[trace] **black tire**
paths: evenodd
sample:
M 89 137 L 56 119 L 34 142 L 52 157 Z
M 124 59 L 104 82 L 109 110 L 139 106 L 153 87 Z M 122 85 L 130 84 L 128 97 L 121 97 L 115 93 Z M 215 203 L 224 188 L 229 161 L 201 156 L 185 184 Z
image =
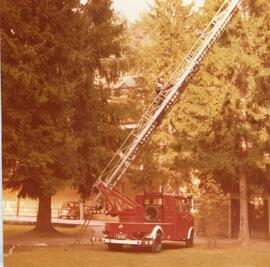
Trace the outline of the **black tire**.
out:
M 110 243 L 109 245 L 108 243 L 108 248 L 113 251 L 121 251 L 123 247 L 123 244 L 116 244 Z
M 194 241 L 194 232 L 192 229 L 191 234 L 189 239 L 186 239 L 185 244 L 186 247 L 193 247 Z
M 157 253 L 161 252 L 162 248 L 162 235 L 159 231 L 156 235 L 156 237 L 153 241 L 152 247 L 151 248 L 153 253 Z

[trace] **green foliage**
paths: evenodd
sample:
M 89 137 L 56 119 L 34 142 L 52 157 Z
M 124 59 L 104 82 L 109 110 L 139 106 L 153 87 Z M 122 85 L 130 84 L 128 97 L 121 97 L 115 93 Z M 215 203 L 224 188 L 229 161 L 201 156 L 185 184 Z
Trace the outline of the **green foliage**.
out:
M 229 201 L 230 199 L 228 195 L 225 195 L 220 185 L 214 179 L 209 176 L 207 176 L 203 181 L 199 188 L 198 193 L 198 219 L 199 223 L 198 228 L 204 231 L 208 239 L 208 245 L 210 246 L 214 245 L 216 248 L 216 240 L 221 231 L 228 220 L 228 213 Z
M 90 189 L 86 187 L 91 185 L 108 157 L 117 146 L 121 137 L 119 127 L 119 107 L 107 103 L 108 93 L 104 87 L 95 83 L 96 74 L 109 80 L 114 79 L 117 74 L 114 69 L 105 70 L 101 63 L 101 59 L 112 55 L 120 55 L 120 40 L 118 40 L 123 28 L 113 13 L 110 0 L 96 1 L 90 1 L 85 5 L 81 5 L 78 0 L 60 1 L 18 1 L 4 0 L 1 6 L 2 63 L 3 101 L 3 160 L 4 182 L 5 187 L 20 190 L 19 195 L 23 197 L 39 198 L 44 195 L 53 195 L 59 190 L 72 185 L 79 188 L 81 193 L 86 195 Z
M 168 75 L 179 62 L 179 61 L 183 56 L 182 51 L 185 51 L 190 48 L 190 41 L 191 35 L 187 33 L 192 32 L 192 23 L 193 17 L 189 15 L 191 7 L 186 5 L 184 8 L 182 1 L 175 0 L 171 1 L 155 1 L 150 13 L 145 15 L 142 19 L 135 24 L 132 30 L 141 38 L 137 38 L 137 46 L 142 48 L 137 55 L 137 61 L 141 68 L 142 72 L 146 79 L 148 86 L 148 90 L 153 91 L 153 83 L 160 72 L 162 72 Z
M 268 83 L 269 75 L 268 53 L 269 47 L 269 4 L 264 1 L 251 1 L 242 8 L 204 62 L 198 74 L 180 100 L 169 114 L 162 128 L 163 133 L 157 133 L 154 138 L 155 145 L 167 160 L 167 168 L 180 173 L 188 173 L 194 170 L 198 170 L 200 175 L 211 174 L 222 183 L 224 190 L 236 192 L 240 166 L 244 164 L 248 172 L 251 190 L 253 184 L 260 182 L 263 187 L 266 182 L 266 168 L 264 154 L 269 151 L 269 87 Z M 142 70 L 146 75 L 148 82 L 149 90 L 153 90 L 154 80 L 159 72 L 172 73 L 176 64 L 191 46 L 196 37 L 200 33 L 219 7 L 223 1 L 205 1 L 204 7 L 190 16 L 190 6 L 184 7 L 180 1 L 156 1 L 150 15 L 143 18 L 144 26 L 143 30 L 146 42 L 141 42 L 139 56 Z M 167 15 L 175 11 L 177 15 Z M 265 9 L 260 13 L 263 5 Z M 259 180 L 253 178 L 260 176 Z M 165 148 L 161 144 L 166 143 Z M 171 159 L 174 154 L 174 160 Z
M 145 102 L 149 102 L 153 100 L 154 94 L 154 84 L 160 71 L 164 72 L 166 76 L 171 73 L 172 69 L 178 64 L 183 55 L 182 50 L 186 51 L 189 47 L 190 39 L 187 39 L 188 34 L 191 30 L 193 17 L 189 16 L 191 6 L 184 7 L 181 1 L 173 0 L 175 1 L 155 1 L 150 13 L 142 17 L 141 21 L 136 22 L 131 28 L 132 36 L 131 41 L 137 46 L 136 59 L 137 64 L 140 68 L 140 72 L 144 75 L 146 82 L 146 91 L 148 91 Z M 169 138 L 165 140 L 157 139 L 155 134 L 153 141 L 145 149 L 146 153 L 142 156 L 143 162 L 147 162 L 146 173 L 142 179 L 145 180 L 146 175 L 152 181 L 159 179 L 164 182 L 168 180 L 168 165 L 160 164 L 156 163 L 165 162 L 163 156 L 165 152 L 159 145 L 159 142 L 169 143 L 171 139 L 167 133 L 163 133 Z M 151 163 L 148 155 L 150 150 L 155 152 L 151 157 Z M 169 154 L 167 158 L 172 158 Z M 154 170 L 148 172 L 149 169 Z M 165 144 L 161 146 L 166 147 Z M 137 180 L 140 178 L 136 176 Z
M 39 5 L 34 1 L 4 1 L 1 10 L 2 19 L 1 32 L 3 40 L 3 66 L 2 71 L 3 89 L 3 166 L 5 175 L 4 180 L 6 186 L 15 189 L 20 189 L 20 196 L 28 196 L 36 198 L 44 194 L 54 194 L 72 175 L 72 162 L 71 157 L 74 146 L 69 135 L 68 119 L 73 90 L 75 89 L 74 69 L 75 65 L 68 56 L 75 54 L 75 41 L 69 43 L 63 42 L 65 38 L 69 39 L 72 26 L 79 26 L 81 19 L 77 12 L 71 12 L 76 6 L 74 1 L 70 1 L 67 6 L 56 3 L 43 2 Z M 65 154 L 69 156 L 63 158 Z

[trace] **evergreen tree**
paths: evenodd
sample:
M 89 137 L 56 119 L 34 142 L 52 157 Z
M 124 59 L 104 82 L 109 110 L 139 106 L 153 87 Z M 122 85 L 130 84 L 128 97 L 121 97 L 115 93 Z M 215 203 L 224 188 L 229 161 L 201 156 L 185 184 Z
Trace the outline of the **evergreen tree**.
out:
M 116 81 L 119 74 L 118 68 L 113 65 L 103 64 L 102 60 L 112 55 L 119 57 L 121 56 L 121 34 L 123 31 L 123 24 L 114 14 L 109 0 L 101 1 L 90 1 L 84 7 L 84 12 L 86 23 L 85 25 L 87 34 L 81 36 L 80 40 L 83 44 L 84 50 L 84 54 L 80 53 L 80 58 L 76 70 L 78 76 L 83 72 L 83 76 L 78 82 L 73 101 L 73 114 L 71 120 L 72 130 L 77 143 L 77 162 L 79 170 L 74 186 L 78 187 L 83 199 L 87 199 L 91 191 L 92 185 L 110 158 L 121 142 L 125 133 L 122 133 L 119 127 L 122 115 L 121 108 L 117 103 L 109 103 L 108 100 L 110 93 L 107 84 Z M 90 29 L 87 25 L 91 25 Z
M 110 0 L 96 1 L 91 1 L 83 7 L 78 0 L 37 1 L 33 0 L 20 1 L 4 0 L 1 7 L 2 62 L 3 100 L 3 161 L 4 187 L 19 190 L 19 197 L 29 197 L 39 200 L 39 205 L 36 228 L 42 230 L 51 230 L 51 197 L 58 191 L 69 185 L 79 186 L 86 175 L 93 179 L 92 173 L 96 172 L 97 167 L 89 162 L 103 161 L 100 145 L 107 146 L 106 142 L 101 142 L 93 138 L 98 133 L 100 139 L 107 139 L 105 129 L 94 132 L 104 120 L 110 124 L 112 120 L 108 118 L 108 106 L 106 102 L 106 92 L 94 85 L 95 72 L 98 68 L 101 75 L 107 77 L 111 74 L 102 70 L 100 59 L 119 52 L 119 42 L 115 40 L 121 31 L 114 18 Z M 88 144 L 87 153 L 83 151 Z

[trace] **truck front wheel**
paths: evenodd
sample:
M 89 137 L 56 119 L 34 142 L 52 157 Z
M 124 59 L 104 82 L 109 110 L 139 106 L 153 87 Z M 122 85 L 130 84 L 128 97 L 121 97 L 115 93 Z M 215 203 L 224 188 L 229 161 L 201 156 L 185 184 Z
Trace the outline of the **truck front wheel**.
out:
M 109 245 L 108 243 L 108 248 L 113 251 L 118 251 L 122 250 L 123 246 L 123 244 L 116 244 L 110 243 Z
M 193 246 L 194 238 L 194 232 L 192 229 L 190 236 L 190 238 L 188 239 L 186 239 L 185 244 L 186 247 L 192 247 Z
M 161 251 L 162 249 L 162 234 L 158 232 L 156 235 L 156 237 L 153 241 L 152 248 L 152 252 L 157 253 Z

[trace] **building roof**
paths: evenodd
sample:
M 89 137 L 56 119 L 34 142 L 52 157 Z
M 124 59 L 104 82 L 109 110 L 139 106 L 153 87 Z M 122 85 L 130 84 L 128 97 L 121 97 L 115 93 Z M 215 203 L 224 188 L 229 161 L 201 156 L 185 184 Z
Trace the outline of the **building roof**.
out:
M 115 84 L 114 89 L 126 89 L 137 88 L 142 86 L 142 83 L 140 81 L 141 78 L 137 76 L 123 76 L 119 81 L 119 82 Z

